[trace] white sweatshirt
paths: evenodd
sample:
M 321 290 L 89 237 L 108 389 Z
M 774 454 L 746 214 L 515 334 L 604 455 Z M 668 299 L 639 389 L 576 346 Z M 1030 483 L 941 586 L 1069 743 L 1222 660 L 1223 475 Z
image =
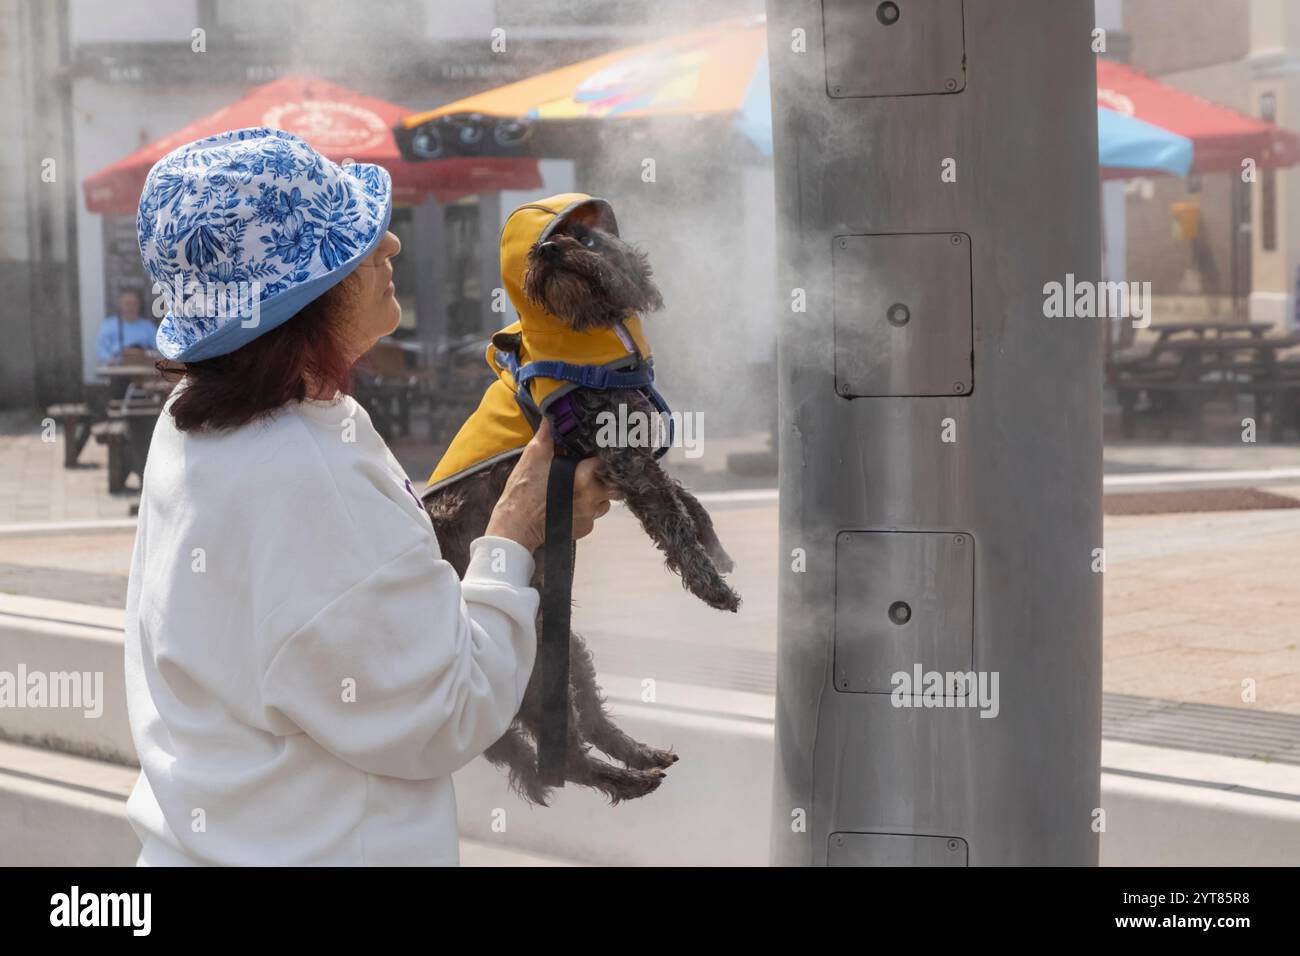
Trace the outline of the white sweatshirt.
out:
M 496 741 L 516 715 L 534 662 L 537 591 L 528 586 L 535 560 L 522 545 L 500 537 L 475 540 L 464 583 L 441 557 L 433 529 L 401 468 L 354 399 L 340 398 L 287 406 L 270 420 L 224 433 L 182 434 L 166 412 L 158 420 L 146 468 L 127 600 L 126 685 L 131 728 L 142 771 L 128 804 L 128 816 L 143 845 L 139 864 L 311 865 L 458 864 L 457 816 L 451 774 Z

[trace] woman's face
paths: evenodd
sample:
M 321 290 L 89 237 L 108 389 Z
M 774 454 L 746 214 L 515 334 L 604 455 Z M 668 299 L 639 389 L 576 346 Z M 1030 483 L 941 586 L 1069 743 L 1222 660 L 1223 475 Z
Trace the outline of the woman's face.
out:
M 355 281 L 351 290 L 350 326 L 354 339 L 354 351 L 358 356 L 369 350 L 378 339 L 391 333 L 398 325 L 401 315 L 401 307 L 395 296 L 391 259 L 401 251 L 400 239 L 392 232 L 387 231 L 371 255 L 354 270 Z

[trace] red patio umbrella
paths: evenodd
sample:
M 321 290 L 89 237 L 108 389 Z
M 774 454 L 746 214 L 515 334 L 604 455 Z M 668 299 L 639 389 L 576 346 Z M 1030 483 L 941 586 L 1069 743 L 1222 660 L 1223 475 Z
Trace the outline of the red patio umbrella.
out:
M 1178 174 L 1241 171 L 1243 159 L 1253 159 L 1258 168 L 1283 168 L 1300 162 L 1300 139 L 1294 132 L 1169 86 L 1129 66 L 1103 59 L 1097 61 L 1098 99 L 1103 179 L 1168 173 Z
M 157 160 L 180 145 L 227 130 L 256 126 L 276 127 L 300 136 L 333 162 L 345 159 L 382 165 L 391 174 L 395 203 L 419 203 L 431 194 L 442 203 L 482 191 L 535 189 L 542 185 L 536 158 L 524 156 L 460 156 L 429 162 L 405 162 L 400 156 L 391 130 L 409 111 L 401 107 L 310 76 L 287 76 L 248 91 L 242 98 L 135 152 L 87 178 L 82 184 L 87 208 L 94 213 L 135 214 L 144 179 Z

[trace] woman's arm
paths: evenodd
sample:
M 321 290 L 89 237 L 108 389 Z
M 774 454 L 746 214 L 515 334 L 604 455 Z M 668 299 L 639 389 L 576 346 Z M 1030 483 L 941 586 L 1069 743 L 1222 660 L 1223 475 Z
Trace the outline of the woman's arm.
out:
M 387 561 L 328 604 L 277 648 L 263 675 L 262 701 L 335 755 L 367 772 L 411 779 L 447 776 L 499 739 L 518 711 L 536 656 L 535 618 L 540 597 L 529 584 L 535 566 L 531 551 L 541 544 L 544 529 L 546 484 L 554 448 L 547 424 L 543 424 L 513 470 L 483 537 L 473 542 L 463 583 L 426 541 Z M 595 476 L 596 459 L 581 463 L 575 476 L 574 533 L 578 538 L 590 532 L 595 519 L 609 510 L 610 490 Z
M 284 643 L 266 669 L 262 683 L 263 701 L 334 755 L 366 772 L 408 779 L 425 779 L 450 775 L 501 737 L 518 711 L 535 659 L 535 618 L 539 596 L 528 584 L 534 565 L 533 556 L 513 540 L 487 536 L 474 541 L 463 585 L 450 565 L 425 546 L 413 548 L 373 572 L 325 608 Z

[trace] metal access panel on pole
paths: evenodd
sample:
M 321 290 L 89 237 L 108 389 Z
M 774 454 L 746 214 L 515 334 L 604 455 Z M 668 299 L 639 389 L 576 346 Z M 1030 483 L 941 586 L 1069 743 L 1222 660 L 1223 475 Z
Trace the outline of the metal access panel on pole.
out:
M 1099 795 L 1101 700 L 1101 319 L 1049 317 L 1049 289 L 1081 289 L 1099 279 L 1099 194 L 1092 0 L 769 0 L 768 16 L 782 302 L 779 370 L 781 569 L 772 860 L 779 865 L 921 865 L 1096 864 L 1103 819 Z

